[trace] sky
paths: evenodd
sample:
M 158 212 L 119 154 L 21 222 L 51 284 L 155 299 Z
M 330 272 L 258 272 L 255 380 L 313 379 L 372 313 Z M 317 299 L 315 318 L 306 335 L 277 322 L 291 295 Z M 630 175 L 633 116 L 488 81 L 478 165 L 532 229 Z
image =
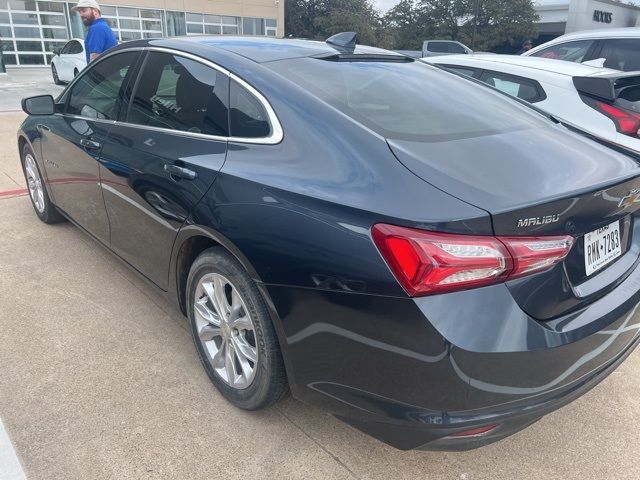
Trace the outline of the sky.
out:
M 383 13 L 385 13 L 390 9 L 394 7 L 400 0 L 372 0 L 375 7 Z M 570 0 L 534 0 L 534 4 L 539 4 L 543 5 L 548 4 L 566 4 L 570 3 Z M 640 5 L 640 0 L 631 0 L 631 3 L 634 3 Z M 624 4 L 625 3 L 630 0 L 625 0 Z

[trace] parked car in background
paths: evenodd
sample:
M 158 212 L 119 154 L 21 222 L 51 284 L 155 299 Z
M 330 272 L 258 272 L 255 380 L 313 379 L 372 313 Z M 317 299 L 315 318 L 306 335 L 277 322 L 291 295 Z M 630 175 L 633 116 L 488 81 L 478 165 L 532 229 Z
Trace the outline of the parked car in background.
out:
M 55 83 L 59 85 L 71 81 L 81 71 L 87 66 L 84 45 L 83 39 L 72 39 L 61 48 L 53 50 L 54 55 L 51 61 L 52 76 Z
M 22 100 L 27 113 L 16 142 L 35 213 L 45 224 L 68 218 L 142 275 L 187 316 L 198 356 L 219 393 L 239 408 L 253 410 L 275 403 L 290 388 L 295 397 L 319 404 L 358 429 L 400 449 L 470 449 L 503 439 L 583 394 L 612 372 L 639 344 L 640 167 L 635 161 L 564 127 L 526 105 L 480 83 L 394 52 L 355 45 L 354 34 L 341 34 L 325 42 L 213 36 L 132 41 L 111 50 L 88 66 L 56 100 L 45 95 Z
M 640 71 L 640 27 L 593 30 L 570 33 L 559 37 L 534 48 L 523 54 L 525 56 L 540 57 L 582 63 L 587 62 L 608 68 L 624 71 Z
M 610 69 L 543 58 L 503 55 L 457 55 L 430 58 L 427 62 L 444 66 L 493 86 L 497 89 L 531 103 L 564 121 L 601 139 L 612 142 L 640 153 L 640 72 L 626 73 Z
M 423 42 L 422 53 L 422 57 L 429 57 L 442 55 L 459 54 L 468 54 L 473 53 L 471 49 L 459 42 L 450 40 L 427 40 Z

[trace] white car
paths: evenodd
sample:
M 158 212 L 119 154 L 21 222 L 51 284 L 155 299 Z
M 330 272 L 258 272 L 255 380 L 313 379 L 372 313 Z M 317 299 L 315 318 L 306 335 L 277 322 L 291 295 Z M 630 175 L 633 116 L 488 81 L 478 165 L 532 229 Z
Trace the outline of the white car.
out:
M 423 59 L 429 63 L 444 66 L 460 74 L 467 75 L 493 86 L 497 89 L 531 103 L 565 123 L 605 141 L 640 153 L 640 72 L 625 73 L 610 69 L 543 58 L 503 55 L 452 55 Z
M 596 65 L 623 71 L 640 71 L 640 28 L 630 27 L 583 31 L 566 34 L 532 49 L 522 55 L 525 56 L 541 57 L 580 63 L 588 62 Z
M 60 84 L 71 81 L 87 65 L 83 39 L 72 39 L 61 48 L 53 51 L 54 55 L 51 62 L 51 66 L 53 79 L 56 84 Z

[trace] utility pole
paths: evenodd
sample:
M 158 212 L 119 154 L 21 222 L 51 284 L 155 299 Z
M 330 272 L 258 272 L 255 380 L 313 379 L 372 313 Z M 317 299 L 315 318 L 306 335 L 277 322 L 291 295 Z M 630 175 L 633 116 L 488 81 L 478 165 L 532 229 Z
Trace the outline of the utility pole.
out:
M 473 26 L 472 37 L 471 46 L 471 50 L 475 50 L 475 43 L 477 27 L 477 18 L 479 14 L 480 0 L 474 0 L 474 7 Z

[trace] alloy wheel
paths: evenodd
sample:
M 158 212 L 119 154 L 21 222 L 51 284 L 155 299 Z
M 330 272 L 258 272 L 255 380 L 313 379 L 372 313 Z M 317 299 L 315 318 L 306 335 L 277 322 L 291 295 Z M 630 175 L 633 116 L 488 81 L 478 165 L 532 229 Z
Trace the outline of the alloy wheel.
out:
M 25 155 L 25 170 L 27 178 L 28 189 L 32 200 L 36 209 L 40 214 L 44 213 L 45 207 L 45 201 L 42 181 L 34 157 L 30 154 Z
M 194 302 L 194 313 L 198 336 L 213 370 L 227 384 L 236 389 L 244 389 L 250 386 L 256 374 L 258 363 L 258 353 L 254 322 L 238 289 L 223 275 L 216 273 L 210 273 L 201 278 L 196 288 Z

